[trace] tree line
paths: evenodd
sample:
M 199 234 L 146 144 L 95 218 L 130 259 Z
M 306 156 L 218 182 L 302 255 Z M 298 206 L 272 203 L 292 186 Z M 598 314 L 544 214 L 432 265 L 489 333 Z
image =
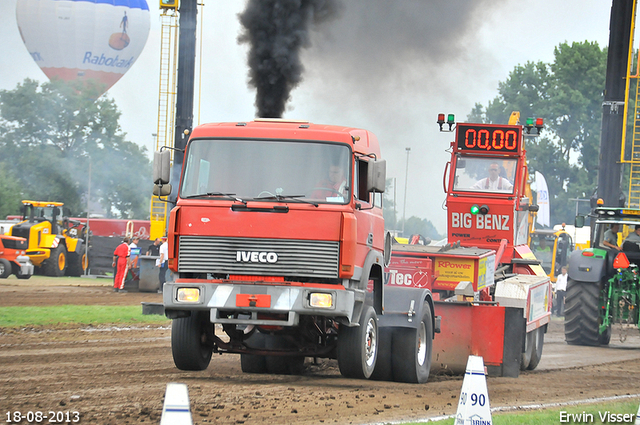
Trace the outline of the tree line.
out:
M 0 220 L 11 214 L 19 214 L 22 199 L 64 202 L 66 211 L 71 216 L 86 215 L 89 190 L 92 202 L 99 202 L 107 218 L 146 219 L 149 215 L 151 165 L 145 148 L 127 140 L 118 123 L 120 115 L 114 100 L 104 96 L 98 97 L 98 88 L 89 84 L 69 83 L 58 80 L 42 83 L 26 78 L 14 90 L 0 90 Z
M 505 81 L 499 83 L 497 96 L 485 106 L 478 103 L 467 116 L 467 122 L 506 124 L 512 111 L 520 111 L 522 120 L 528 117 L 542 117 L 546 123 L 541 137 L 525 140 L 530 177 L 536 170 L 544 175 L 549 188 L 551 224 L 573 223 L 576 211 L 576 199 L 589 199 L 597 185 L 603 94 L 605 83 L 607 48 L 601 49 L 597 42 L 586 42 L 560 43 L 554 50 L 554 59 L 553 63 L 531 62 L 516 66 Z

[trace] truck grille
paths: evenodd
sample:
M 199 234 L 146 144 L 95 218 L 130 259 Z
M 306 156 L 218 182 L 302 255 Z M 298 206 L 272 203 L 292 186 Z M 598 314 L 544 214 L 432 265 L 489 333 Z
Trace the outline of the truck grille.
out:
M 180 236 L 179 243 L 179 258 L 178 266 L 179 272 L 237 274 L 300 277 L 331 278 L 338 278 L 339 248 L 339 242 L 297 240 L 234 238 L 228 238 L 193 236 Z
M 26 240 L 22 239 L 3 239 L 1 240 L 0 241 L 0 246 L 4 244 L 4 248 L 11 249 L 22 250 L 26 250 L 28 247 Z

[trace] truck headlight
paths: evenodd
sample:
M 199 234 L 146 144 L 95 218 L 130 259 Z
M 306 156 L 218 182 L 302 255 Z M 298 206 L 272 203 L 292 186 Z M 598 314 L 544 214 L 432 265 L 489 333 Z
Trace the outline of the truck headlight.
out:
M 309 303 L 310 307 L 323 308 L 333 308 L 333 295 L 329 293 L 311 293 L 309 297 Z
M 177 288 L 177 301 L 182 302 L 198 303 L 200 299 L 200 288 L 186 287 L 184 288 Z

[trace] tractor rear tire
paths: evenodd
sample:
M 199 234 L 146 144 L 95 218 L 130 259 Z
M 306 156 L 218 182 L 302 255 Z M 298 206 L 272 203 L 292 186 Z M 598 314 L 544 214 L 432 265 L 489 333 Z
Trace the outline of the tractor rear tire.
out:
M 394 333 L 392 347 L 392 365 L 394 380 L 398 382 L 415 383 L 426 383 L 430 372 L 432 356 L 433 326 L 431 309 L 429 305 L 424 305 L 422 319 L 417 328 L 398 328 Z
M 601 344 L 599 332 L 599 308 L 600 286 L 598 283 L 575 281 L 569 278 L 567 288 L 567 292 L 565 302 L 565 338 L 567 343 L 571 345 L 597 346 Z
M 4 279 L 9 277 L 10 276 L 12 272 L 12 268 L 11 264 L 8 260 L 4 258 L 0 258 L 0 278 Z
M 342 375 L 349 378 L 366 379 L 370 378 L 375 368 L 377 359 L 379 344 L 377 316 L 372 306 L 365 306 L 361 314 L 359 322 L 359 326 L 353 327 L 341 326 L 338 336 L 337 351 L 337 356 L 339 368 Z
M 68 265 L 68 256 L 66 248 L 64 245 L 60 244 L 55 248 L 50 249 L 50 257 L 43 262 L 43 274 L 46 276 L 50 276 L 59 277 L 64 276 Z
M 210 333 L 213 333 L 213 324 L 209 322 L 208 315 L 193 311 L 190 317 L 173 319 L 172 323 L 171 342 L 172 353 L 175 365 L 178 369 L 183 370 L 195 371 L 204 370 L 208 367 L 212 356 L 212 345 L 208 341 Z

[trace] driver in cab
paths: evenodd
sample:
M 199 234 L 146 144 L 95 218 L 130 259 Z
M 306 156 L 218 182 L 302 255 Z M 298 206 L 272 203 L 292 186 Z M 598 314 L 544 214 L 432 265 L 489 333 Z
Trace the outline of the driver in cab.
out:
M 505 178 L 500 176 L 500 165 L 496 162 L 491 162 L 488 171 L 488 177 L 487 177 L 476 182 L 471 188 L 472 189 L 484 190 L 493 191 L 511 191 L 514 185 Z
M 314 189 L 312 197 L 322 199 L 333 197 L 345 197 L 347 190 L 347 182 L 343 168 L 338 165 L 331 165 L 329 168 L 327 178 L 318 183 Z

